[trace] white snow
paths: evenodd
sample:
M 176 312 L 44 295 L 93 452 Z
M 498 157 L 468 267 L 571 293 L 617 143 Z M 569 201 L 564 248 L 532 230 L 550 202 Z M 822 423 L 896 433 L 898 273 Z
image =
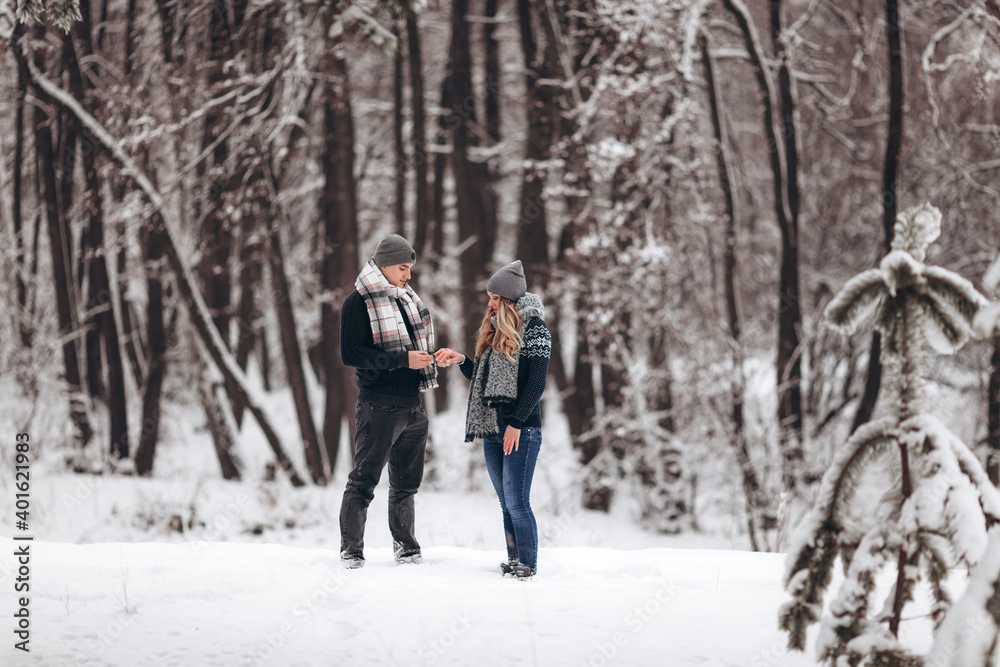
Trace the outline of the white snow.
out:
M 901 424 L 902 440 L 906 442 L 911 454 L 913 492 L 907 503 L 913 513 L 919 529 L 947 536 L 955 556 L 973 566 L 985 551 L 987 542 L 986 523 L 979 491 L 971 478 L 962 473 L 956 452 L 967 448 L 933 415 L 919 415 Z M 966 458 L 983 475 L 974 455 Z M 985 485 L 982 490 L 988 499 L 987 488 L 995 491 L 991 485 Z
M 38 542 L 32 544 L 32 654 L 3 649 L 14 665 L 127 665 L 140 663 L 162 665 L 606 665 L 657 665 L 750 664 L 761 655 L 774 655 L 785 643 L 774 622 L 781 598 L 782 555 L 702 550 L 652 549 L 629 551 L 588 547 L 542 549 L 538 576 L 527 583 L 501 577 L 496 569 L 501 551 L 442 546 L 426 548 L 424 564 L 396 566 L 387 547 L 368 549 L 368 566 L 351 572 L 340 567 L 335 550 L 267 544 L 204 543 L 107 543 L 84 545 Z M 13 540 L 0 538 L 5 573 L 12 567 Z M 810 665 L 806 655 L 790 654 L 767 664 Z
M 350 572 L 340 567 L 338 517 L 346 470 L 343 459 L 330 486 L 293 489 L 284 477 L 269 483 L 256 478 L 270 452 L 252 421 L 246 420 L 240 450 L 246 464 L 247 482 L 223 482 L 197 408 L 168 405 L 154 479 L 64 473 L 56 418 L 32 426 L 31 557 L 31 654 L 13 650 L 14 559 L 12 470 L 0 464 L 0 563 L 0 630 L 8 638 L 0 650 L 0 665 L 193 665 L 546 665 L 810 665 L 811 656 L 785 651 L 786 636 L 777 629 L 777 609 L 787 598 L 781 584 L 785 555 L 742 552 L 746 536 L 715 532 L 670 536 L 639 530 L 624 495 L 609 515 L 580 509 L 574 456 L 560 420 L 550 420 L 531 495 L 540 533 L 539 575 L 528 583 L 501 577 L 496 568 L 504 556 L 499 506 L 480 462 L 481 453 L 449 430 L 461 429 L 460 420 L 438 416 L 434 427 L 438 480 L 425 483 L 417 497 L 417 535 L 424 547 L 425 563 L 397 567 L 391 557 L 385 474 L 368 513 L 365 569 Z M 281 430 L 294 431 L 290 400 L 282 394 L 269 405 Z M 166 529 L 174 516 L 185 526 L 181 534 Z M 299 466 L 302 453 L 289 449 Z
M 1000 257 L 999 255 L 984 276 L 983 281 L 984 286 L 989 290 L 995 292 L 1000 292 Z
M 0 649 L 0 665 L 307 665 L 543 665 L 548 666 L 743 665 L 767 667 L 811 665 L 818 626 L 813 626 L 805 654 L 786 651 L 786 635 L 777 629 L 778 608 L 789 599 L 782 585 L 786 555 L 745 553 L 745 536 L 731 533 L 722 517 L 701 517 L 718 530 L 670 536 L 638 529 L 625 495 L 609 515 L 580 509 L 575 461 L 562 420 L 550 419 L 532 494 L 540 535 L 539 575 L 528 583 L 502 578 L 495 568 L 504 556 L 498 504 L 481 465 L 479 448 L 461 444 L 459 419 L 438 416 L 434 429 L 438 479 L 426 482 L 417 497 L 417 534 L 424 548 L 425 563 L 396 567 L 391 558 L 384 475 L 370 510 L 366 538 L 367 568 L 348 572 L 339 565 L 339 507 L 346 474 L 344 459 L 331 486 L 292 489 L 284 477 L 269 483 L 256 478 L 271 453 L 252 421 L 246 419 L 241 445 L 248 481 L 223 482 L 196 408 L 168 405 L 154 479 L 63 473 L 58 403 L 32 426 L 32 465 L 31 654 L 13 650 L 14 555 L 11 469 L 0 467 L 0 565 L 0 629 L 9 639 Z M 930 622 L 920 601 L 900 630 L 904 644 L 926 652 L 930 647 Z M 269 402 L 285 438 L 296 429 L 289 398 L 280 393 Z M 182 535 L 166 529 L 174 516 L 185 526 Z M 7 432 L 24 422 L 10 412 Z M 9 461 L 9 443 L 0 442 L 3 461 Z M 836 590 L 842 578 L 838 567 L 830 588 Z M 288 451 L 301 469 L 301 452 Z
M 931 651 L 927 658 L 927 665 L 934 667 L 963 667 L 967 665 L 982 665 L 997 635 L 998 629 L 991 615 L 987 611 L 997 578 L 1000 574 L 1000 529 L 994 528 L 990 530 L 989 546 L 979 563 L 973 570 L 965 595 L 955 603 L 943 622 Z
M 895 297 L 898 290 L 907 286 L 914 276 L 919 276 L 923 273 L 924 265 L 918 261 L 907 251 L 894 249 L 881 260 L 879 268 L 886 277 L 886 283 L 891 297 Z
M 974 323 L 975 329 L 980 336 L 985 337 L 994 336 L 1000 334 L 1000 303 L 994 302 L 982 307 L 977 314 Z

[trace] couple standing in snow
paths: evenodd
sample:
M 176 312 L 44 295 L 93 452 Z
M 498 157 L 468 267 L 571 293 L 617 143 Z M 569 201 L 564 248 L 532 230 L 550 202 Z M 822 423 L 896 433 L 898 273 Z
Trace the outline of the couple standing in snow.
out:
M 466 443 L 482 437 L 486 466 L 501 505 L 508 560 L 500 566 L 504 574 L 532 577 L 537 569 L 538 530 L 529 500 L 532 477 L 542 441 L 540 399 L 545 387 L 551 342 L 540 297 L 528 292 L 520 260 L 505 266 L 492 276 L 487 286 L 488 305 L 476 338 L 474 359 L 448 348 L 434 350 L 434 328 L 430 313 L 408 283 L 417 256 L 405 238 L 392 233 L 383 238 L 355 282 L 356 289 L 344 302 L 341 318 L 341 354 L 344 364 L 355 368 L 359 392 L 356 417 L 355 462 L 344 493 L 340 518 L 342 563 L 351 569 L 364 566 L 363 540 L 367 511 L 383 469 L 388 462 L 390 483 L 388 518 L 397 563 L 420 563 L 421 548 L 414 535 L 414 497 L 422 479 L 429 420 L 421 406 L 420 393 L 437 386 L 437 370 L 456 363 L 470 383 L 466 422 Z

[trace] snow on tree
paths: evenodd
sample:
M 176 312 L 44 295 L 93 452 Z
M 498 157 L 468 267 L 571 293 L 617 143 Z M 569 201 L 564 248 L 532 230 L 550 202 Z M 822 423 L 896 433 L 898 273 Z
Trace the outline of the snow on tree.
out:
M 988 528 L 1000 520 L 1000 493 L 991 485 L 976 456 L 937 419 L 923 410 L 925 342 L 945 355 L 959 349 L 972 334 L 973 318 L 987 302 L 968 281 L 949 270 L 924 264 L 927 248 L 940 234 L 941 212 L 924 202 L 897 215 L 891 250 L 876 269 L 867 270 L 850 280 L 825 310 L 827 324 L 845 334 L 853 332 L 866 315 L 874 310 L 874 326 L 885 342 L 881 357 L 895 391 L 890 416 L 861 426 L 837 453 L 823 479 L 814 507 L 796 530 L 788 555 L 785 585 L 792 598 L 779 611 L 780 628 L 788 632 L 790 649 L 804 650 L 808 626 L 820 621 L 816 657 L 827 664 L 920 665 L 924 660 L 897 639 L 903 607 L 912 600 L 915 584 L 925 576 L 933 596 L 932 616 L 938 629 L 952 603 L 943 582 L 953 564 L 977 565 L 986 548 Z M 879 500 L 876 512 L 860 517 L 852 515 L 851 505 L 873 467 L 890 461 L 891 489 Z M 881 608 L 874 607 L 872 597 L 880 571 L 895 566 L 895 582 Z M 824 617 L 823 600 L 838 555 L 846 576 Z
M 82 20 L 79 4 L 79 0 L 26 0 L 17 4 L 17 19 L 27 24 L 50 24 L 68 33 L 75 23 Z
M 975 319 L 975 326 L 979 334 L 985 337 L 995 337 L 1000 336 L 1000 302 L 993 302 L 981 309 Z M 1000 298 L 1000 255 L 986 273 L 983 280 L 985 288 Z
M 1000 527 L 995 527 L 990 530 L 989 544 L 979 563 L 972 572 L 965 594 L 948 613 L 936 635 L 935 642 L 925 664 L 936 667 L 984 667 L 996 664 L 993 658 L 1000 631 L 1000 621 L 997 617 L 996 601 L 1000 596 Z
M 995 649 L 1000 639 L 1000 611 L 995 604 L 1000 598 L 1000 526 L 990 529 L 989 541 L 986 551 L 971 574 L 969 583 L 963 596 L 948 613 L 937 634 L 933 648 L 928 657 L 928 664 L 937 667 L 983 667 L 996 664 L 994 659 Z M 981 307 L 975 319 L 975 327 L 978 333 L 987 338 L 1000 337 L 1000 303 L 994 302 Z M 984 276 L 984 287 L 996 295 L 1000 295 L 1000 256 Z

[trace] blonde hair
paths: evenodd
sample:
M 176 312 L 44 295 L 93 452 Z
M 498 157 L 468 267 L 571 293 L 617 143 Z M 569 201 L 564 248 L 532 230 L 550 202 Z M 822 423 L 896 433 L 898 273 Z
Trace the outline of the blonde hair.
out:
M 505 298 L 500 298 L 496 317 L 497 323 L 495 327 L 492 321 L 492 309 L 487 309 L 478 332 L 476 346 L 476 357 L 481 356 L 487 347 L 492 347 L 495 351 L 503 353 L 510 361 L 514 361 L 514 353 L 518 351 L 522 342 L 520 331 L 522 320 L 514 302 Z

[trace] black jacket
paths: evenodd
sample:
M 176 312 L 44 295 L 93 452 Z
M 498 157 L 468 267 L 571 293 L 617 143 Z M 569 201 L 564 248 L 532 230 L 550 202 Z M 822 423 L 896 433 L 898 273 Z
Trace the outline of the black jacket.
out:
M 373 394 L 404 398 L 419 398 L 420 372 L 409 368 L 408 351 L 388 352 L 375 347 L 371 324 L 364 298 L 359 292 L 354 291 L 344 302 L 341 312 L 341 358 L 345 365 L 355 368 L 358 388 L 363 396 Z M 404 318 L 407 330 L 412 338 L 414 334 L 411 323 Z

